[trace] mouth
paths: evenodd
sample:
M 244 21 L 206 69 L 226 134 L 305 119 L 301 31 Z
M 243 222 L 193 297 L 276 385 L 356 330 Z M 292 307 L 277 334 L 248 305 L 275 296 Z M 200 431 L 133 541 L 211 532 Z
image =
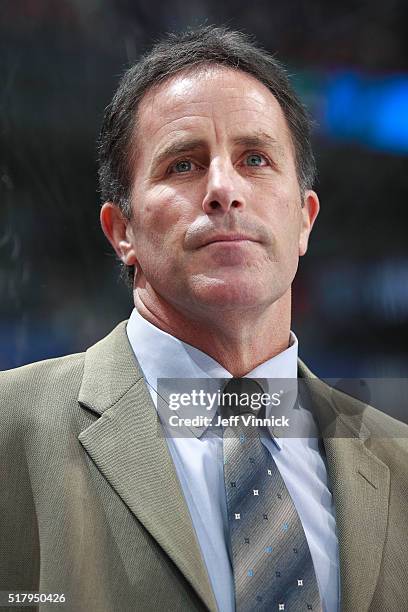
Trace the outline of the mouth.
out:
M 236 246 L 240 245 L 244 243 L 255 243 L 260 242 L 247 235 L 241 234 L 230 234 L 228 235 L 217 235 L 208 240 L 199 247 L 200 248 L 211 245 L 215 244 L 221 244 L 227 246 Z

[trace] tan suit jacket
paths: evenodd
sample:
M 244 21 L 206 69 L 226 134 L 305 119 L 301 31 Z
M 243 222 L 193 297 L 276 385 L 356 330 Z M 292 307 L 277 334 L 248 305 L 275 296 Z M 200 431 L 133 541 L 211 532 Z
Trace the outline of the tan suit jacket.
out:
M 164 438 L 158 436 L 156 411 L 126 336 L 125 321 L 86 352 L 39 363 L 0 373 L 0 591 L 30 590 L 45 593 L 65 593 L 67 604 L 58 606 L 39 604 L 38 610 L 62 609 L 77 612 L 217 611 L 215 599 L 180 485 Z M 314 380 L 311 392 L 314 410 L 325 434 L 324 443 L 337 518 L 340 558 L 342 612 L 406 612 L 408 607 L 408 426 L 327 387 L 299 361 L 299 376 Z M 356 431 L 347 415 L 361 414 L 361 424 Z

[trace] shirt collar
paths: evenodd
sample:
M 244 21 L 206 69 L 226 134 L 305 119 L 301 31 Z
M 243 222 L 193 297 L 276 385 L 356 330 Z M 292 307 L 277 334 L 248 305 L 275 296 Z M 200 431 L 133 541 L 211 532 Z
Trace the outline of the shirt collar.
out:
M 156 397 L 159 378 L 174 378 L 227 379 L 232 377 L 231 373 L 211 357 L 202 351 L 160 329 L 149 322 L 134 308 L 127 324 L 127 335 L 133 351 L 142 370 L 147 383 Z M 297 379 L 298 339 L 291 330 L 289 339 L 288 348 L 250 371 L 246 376 L 258 379 Z M 190 429 L 195 436 L 200 437 L 207 427 L 191 427 Z M 276 432 L 270 431 L 271 437 L 278 448 L 282 448 L 282 437 L 278 442 Z M 265 393 L 270 390 L 264 389 Z

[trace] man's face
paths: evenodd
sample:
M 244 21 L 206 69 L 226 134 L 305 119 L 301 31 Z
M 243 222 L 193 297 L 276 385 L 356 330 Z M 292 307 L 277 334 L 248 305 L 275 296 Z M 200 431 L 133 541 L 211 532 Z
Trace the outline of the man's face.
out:
M 136 138 L 138 154 L 134 166 L 131 204 L 132 216 L 127 231 L 131 247 L 127 262 L 135 261 L 137 268 L 137 286 L 143 287 L 182 312 L 198 313 L 210 310 L 265 308 L 288 291 L 297 270 L 299 256 L 306 252 L 308 235 L 318 210 L 317 198 L 312 191 L 302 198 L 297 179 L 293 146 L 285 119 L 279 104 L 267 88 L 254 78 L 240 71 L 217 67 L 177 76 L 145 95 L 139 108 Z

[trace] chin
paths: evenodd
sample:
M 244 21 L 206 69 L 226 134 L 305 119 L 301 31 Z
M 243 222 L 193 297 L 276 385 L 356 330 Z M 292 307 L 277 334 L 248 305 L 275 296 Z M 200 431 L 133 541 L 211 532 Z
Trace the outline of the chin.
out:
M 261 281 L 255 283 L 253 279 L 245 281 L 243 278 L 225 280 L 221 279 L 208 278 L 202 279 L 200 283 L 196 283 L 193 291 L 196 303 L 202 304 L 207 308 L 213 306 L 219 310 L 225 311 L 257 308 L 269 304 L 279 298 L 281 295 L 271 296 L 270 286 L 266 283 Z

